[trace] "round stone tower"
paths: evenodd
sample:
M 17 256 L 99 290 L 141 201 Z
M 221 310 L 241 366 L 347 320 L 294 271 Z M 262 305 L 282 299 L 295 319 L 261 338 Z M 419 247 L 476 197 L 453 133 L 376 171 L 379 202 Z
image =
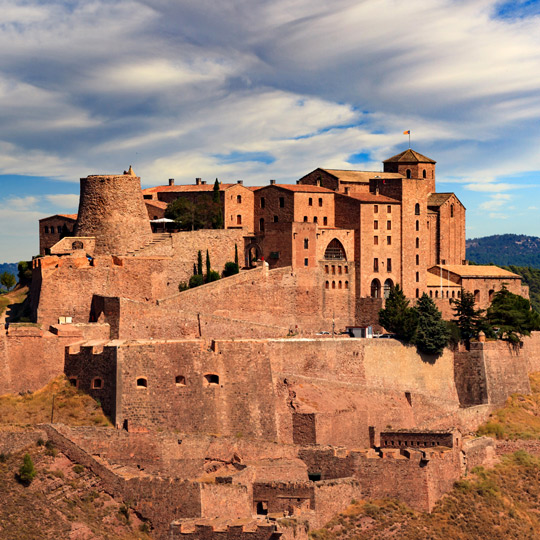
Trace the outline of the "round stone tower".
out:
M 96 245 L 95 254 L 101 254 L 122 255 L 131 250 L 139 248 L 151 237 L 152 233 L 148 215 L 141 191 L 140 178 L 135 175 L 130 167 L 129 171 L 121 175 L 93 175 L 80 179 L 80 195 L 78 215 L 74 231 L 74 236 L 96 238 Z

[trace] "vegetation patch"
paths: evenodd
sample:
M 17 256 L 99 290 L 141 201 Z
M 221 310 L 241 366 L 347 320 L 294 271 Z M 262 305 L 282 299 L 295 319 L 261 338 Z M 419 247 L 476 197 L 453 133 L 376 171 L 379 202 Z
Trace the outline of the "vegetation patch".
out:
M 26 426 L 50 422 L 52 417 L 53 421 L 75 426 L 81 425 L 106 426 L 112 425 L 103 412 L 100 405 L 92 398 L 72 386 L 63 374 L 54 379 L 41 389 L 35 392 L 22 395 L 8 395 L 0 396 L 0 426 Z
M 531 395 L 519 394 L 513 394 L 508 398 L 504 407 L 493 412 L 487 422 L 479 427 L 477 431 L 478 435 L 486 435 L 494 437 L 498 439 L 507 439 L 511 440 L 520 439 L 540 439 L 540 373 L 535 373 L 530 375 Z
M 393 500 L 357 501 L 330 521 L 324 528 L 310 533 L 310 537 L 315 540 L 353 539 L 358 540 L 388 539 L 413 540 L 522 540 L 536 538 L 540 527 L 540 516 L 538 512 L 538 502 L 540 498 L 540 459 L 521 451 L 504 457 L 500 464 L 488 471 L 479 466 L 469 478 L 457 482 L 452 490 L 438 502 L 431 514 L 413 511 L 405 505 Z

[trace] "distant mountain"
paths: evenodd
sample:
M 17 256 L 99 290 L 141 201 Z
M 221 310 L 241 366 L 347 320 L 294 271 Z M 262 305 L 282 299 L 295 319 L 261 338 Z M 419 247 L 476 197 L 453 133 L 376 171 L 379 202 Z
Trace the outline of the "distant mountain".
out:
M 513 265 L 518 266 L 540 268 L 540 238 L 526 235 L 504 234 L 466 240 L 466 258 L 470 261 L 479 264 L 487 264 L 492 263 L 496 265 L 503 266 Z
M 0 263 L 0 275 L 4 272 L 8 272 L 12 274 L 16 277 L 17 277 L 18 271 L 18 264 L 16 263 Z

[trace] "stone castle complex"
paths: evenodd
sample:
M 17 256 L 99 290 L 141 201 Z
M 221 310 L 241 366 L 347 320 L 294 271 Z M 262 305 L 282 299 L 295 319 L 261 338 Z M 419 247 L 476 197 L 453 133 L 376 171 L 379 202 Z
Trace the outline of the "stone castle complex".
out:
M 446 350 L 439 358 L 427 357 L 393 339 L 358 339 L 336 334 L 347 326 L 378 325 L 378 314 L 392 286 L 399 284 L 412 303 L 426 292 L 447 318 L 451 316 L 451 300 L 465 290 L 473 292 L 481 308 L 503 284 L 513 293 L 527 295 L 519 276 L 492 266 L 467 266 L 465 259 L 465 209 L 454 194 L 435 192 L 435 162 L 410 149 L 385 161 L 383 173 L 317 169 L 290 185 L 244 186 L 242 182 L 218 185 L 224 228 L 169 232 L 160 226 L 167 205 L 180 197 L 195 203 L 212 196 L 213 186 L 197 179 L 195 185 L 166 185 L 141 190 L 140 180 L 131 169 L 125 174 L 83 177 L 78 215 L 56 215 L 40 220 L 40 258 L 34 259 L 30 306 L 36 326 L 12 325 L 0 336 L 1 391 L 34 390 L 62 371 L 72 383 L 99 400 L 117 429 L 46 427 L 48 435 L 61 450 L 99 475 L 113 494 L 131 500 L 139 513 L 152 521 L 157 538 L 241 538 L 258 540 L 305 535 L 309 528 L 320 527 L 354 498 L 396 497 L 418 509 L 429 510 L 463 473 L 494 458 L 493 442 L 468 436 L 511 392 L 529 392 L 528 372 L 540 370 L 540 335 L 534 333 L 519 350 L 503 342 L 474 342 L 469 349 Z M 199 251 L 207 252 L 216 271 L 239 255 L 241 272 L 180 293 L 178 284 L 189 281 Z

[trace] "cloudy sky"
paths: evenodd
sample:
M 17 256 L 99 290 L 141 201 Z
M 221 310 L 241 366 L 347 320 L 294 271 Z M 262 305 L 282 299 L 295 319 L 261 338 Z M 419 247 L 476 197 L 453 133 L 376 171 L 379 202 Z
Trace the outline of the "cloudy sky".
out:
M 161 184 L 174 177 L 177 183 L 192 183 L 195 177 L 228 181 L 243 179 L 246 184 L 267 183 L 270 178 L 290 183 L 317 167 L 380 170 L 382 160 L 408 148 L 404 130 L 411 130 L 413 148 L 437 161 L 438 191 L 455 191 L 467 208 L 467 237 L 511 232 L 540 235 L 540 0 L 495 1 L 491 0 L 324 0 L 87 0 L 0 0 L 0 262 L 13 262 L 38 253 L 37 220 L 50 214 L 77 212 L 78 178 L 94 173 L 120 173 L 131 164 L 146 186 Z

